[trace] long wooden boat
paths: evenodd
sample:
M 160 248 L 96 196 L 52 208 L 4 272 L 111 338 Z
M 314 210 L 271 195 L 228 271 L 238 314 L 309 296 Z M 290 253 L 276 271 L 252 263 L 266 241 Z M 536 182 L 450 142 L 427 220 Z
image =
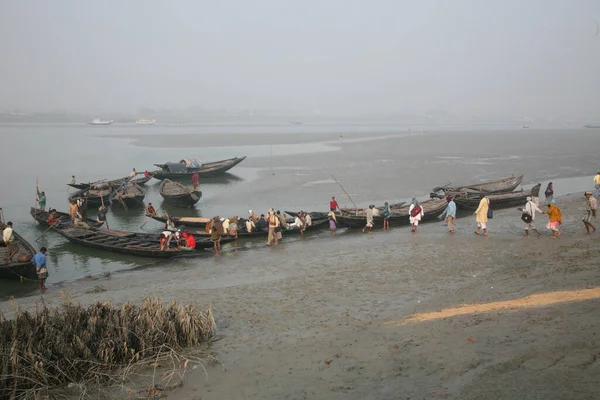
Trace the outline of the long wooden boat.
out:
M 430 199 L 420 203 L 424 211 L 424 215 L 421 221 L 424 222 L 434 220 L 441 215 L 447 206 L 447 203 L 445 199 Z M 339 225 L 350 228 L 363 228 L 366 224 L 366 215 L 362 214 L 348 215 L 341 214 L 336 216 Z M 410 224 L 409 217 L 409 209 L 410 205 L 406 205 L 399 208 L 392 208 L 391 211 L 392 214 L 389 220 L 391 226 L 406 225 Z M 383 217 L 381 214 L 374 217 L 374 225 L 383 227 Z
M 76 189 L 81 190 L 90 188 L 99 189 L 108 188 L 109 186 L 113 188 L 117 188 L 121 186 L 123 181 L 127 181 L 129 183 L 134 183 L 138 185 L 142 185 L 146 183 L 154 177 L 150 174 L 149 176 L 139 175 L 134 178 L 130 177 L 130 176 L 117 179 L 109 180 L 102 180 L 94 182 L 67 184 L 67 185 Z
M 328 212 L 308 212 L 312 220 L 326 219 L 328 214 Z M 295 218 L 299 213 L 300 212 L 286 211 L 283 212 Z
M 178 217 L 170 216 L 176 226 L 182 226 L 198 228 L 204 229 L 209 221 L 211 221 L 211 218 L 195 217 Z M 166 224 L 167 216 L 153 215 L 153 216 L 146 214 L 149 217 L 153 219 Z
M 511 192 L 515 190 L 523 181 L 523 175 L 516 177 L 510 177 L 494 181 L 490 181 L 481 183 L 455 187 L 448 185 L 441 187 L 437 187 L 432 190 L 431 197 L 438 197 L 442 198 L 448 195 L 452 195 L 455 197 L 465 193 L 482 192 L 487 194 Z
M 326 219 L 329 212 L 309 212 L 309 214 L 313 220 L 321 219 L 325 218 Z M 350 208 L 342 208 L 341 211 L 342 213 L 351 214 L 355 213 L 358 209 Z M 399 208 L 403 206 L 406 202 L 400 202 L 389 205 L 390 209 L 395 208 Z M 283 211 L 287 214 L 295 218 L 298 214 L 298 212 L 288 211 Z M 376 208 L 382 212 L 385 207 L 381 206 Z M 358 211 L 365 212 L 366 209 L 359 208 Z
M 112 187 L 109 187 L 105 189 L 83 189 L 76 192 L 69 196 L 69 201 L 74 201 L 87 195 L 88 204 L 92 204 L 97 205 L 104 203 L 109 204 L 114 191 Z
M 30 209 L 30 215 L 40 224 L 45 226 L 49 226 L 48 220 L 49 214 L 47 211 L 43 211 L 32 207 Z M 59 222 L 54 225 L 57 227 L 62 228 L 71 227 L 73 224 L 72 220 L 68 213 L 57 211 L 57 215 Z M 99 225 L 97 221 L 93 219 L 89 218 L 85 222 L 91 227 L 95 227 Z
M 146 191 L 140 186 L 134 183 L 130 182 L 128 184 L 127 190 L 122 186 L 114 190 L 112 195 L 111 200 L 116 202 L 116 204 L 120 203 L 124 203 L 129 206 L 143 205 L 143 201 L 146 195 Z
M 159 192 L 164 199 L 169 203 L 175 205 L 187 207 L 191 206 L 197 203 L 202 196 L 202 192 L 190 189 L 178 182 L 173 181 L 166 179 L 161 182 L 159 189 Z
M 200 176 L 213 176 L 222 174 L 234 167 L 246 159 L 246 156 L 239 158 L 237 157 L 220 161 L 205 163 L 201 163 L 197 160 L 184 159 L 177 163 L 169 162 L 162 164 L 153 164 L 161 169 L 151 173 L 153 177 L 160 180 L 167 179 L 178 179 L 191 178 L 194 173 L 198 172 Z
M 22 277 L 37 280 L 36 266 L 30 262 L 36 252 L 30 243 L 29 243 L 15 231 L 13 231 L 14 239 L 14 244 L 17 246 L 18 250 L 11 263 L 8 265 L 8 249 L 2 242 L 0 245 L 0 279 L 11 279 L 18 280 Z M 6 226 L 0 221 L 0 234 Z M 27 261 L 20 262 L 17 260 L 21 257 Z
M 527 197 L 531 196 L 531 189 L 523 191 L 511 192 L 492 194 L 486 195 L 489 199 L 492 210 L 512 207 L 525 204 Z M 473 210 L 477 209 L 480 201 L 480 197 L 478 193 L 470 194 L 456 197 L 454 200 L 458 208 L 462 209 Z

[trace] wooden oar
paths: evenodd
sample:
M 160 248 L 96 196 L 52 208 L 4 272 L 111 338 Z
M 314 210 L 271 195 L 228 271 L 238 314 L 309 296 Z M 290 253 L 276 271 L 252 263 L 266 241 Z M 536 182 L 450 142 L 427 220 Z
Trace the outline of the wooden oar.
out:
M 350 196 L 345 190 L 343 187 L 337 180 L 333 175 L 330 175 L 334 180 L 340 187 L 347 196 L 354 206 L 356 210 L 357 211 L 358 211 L 358 207 L 357 206 L 354 202 Z
M 53 228 L 54 228 L 54 224 L 50 224 L 50 225 L 36 240 L 35 238 L 35 242 L 36 242 L 42 237 L 50 230 Z
M 38 198 L 38 191 L 39 193 L 38 186 L 38 176 L 36 176 L 36 197 L 34 209 L 34 222 L 37 222 L 37 214 Z
M 144 223 L 140 228 L 141 229 L 145 226 L 147 222 L 149 222 L 152 217 L 156 215 L 161 208 L 160 209 L 160 206 L 158 210 L 155 210 L 155 213 L 148 217 L 146 221 Z

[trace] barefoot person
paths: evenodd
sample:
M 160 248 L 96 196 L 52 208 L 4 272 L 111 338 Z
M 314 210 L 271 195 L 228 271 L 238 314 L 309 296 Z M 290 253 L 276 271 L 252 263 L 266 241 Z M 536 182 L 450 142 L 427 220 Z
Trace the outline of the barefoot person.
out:
M 454 222 L 456 219 L 456 214 L 457 208 L 452 196 L 448 196 L 446 199 L 448 204 L 441 216 L 447 224 L 449 233 L 455 233 L 454 226 Z
M 46 254 L 47 250 L 45 247 L 41 247 L 38 253 L 32 258 L 31 263 L 36 264 L 36 271 L 38 278 L 40 282 L 40 289 L 45 290 L 46 288 L 45 283 L 48 276 L 47 266 L 46 261 Z
M 272 242 L 276 247 L 278 244 L 278 237 L 277 233 L 281 230 L 281 225 L 280 220 L 277 216 L 272 208 L 268 212 L 268 233 L 267 246 L 271 246 Z
M 366 211 L 366 225 L 362 230 L 363 234 L 368 227 L 368 233 L 372 233 L 372 231 L 374 220 L 374 213 L 373 209 L 374 207 L 373 205 L 369 205 L 368 209 Z
M 4 243 L 7 248 L 7 264 L 11 264 L 13 257 L 17 254 L 18 250 L 18 246 L 14 242 L 14 238 L 13 223 L 9 221 L 6 225 L 2 233 L 2 238 Z
M 523 210 L 523 214 L 526 214 L 522 218 L 524 225 L 525 233 L 524 237 L 527 238 L 529 235 L 529 229 L 536 233 L 539 238 L 540 232 L 536 228 L 534 224 L 535 216 L 537 212 L 544 214 L 544 213 L 536 204 L 532 197 L 527 197 L 527 202 Z
M 389 220 L 391 217 L 391 213 L 390 208 L 388 202 L 384 202 L 383 217 L 384 222 L 383 229 L 385 230 L 389 230 Z
M 562 223 L 562 215 L 560 209 L 556 206 L 556 202 L 553 198 L 548 206 L 548 210 L 547 213 L 549 217 L 549 222 L 547 226 L 552 232 L 552 238 L 555 239 L 561 235 L 559 228 Z
M 409 221 L 411 225 L 413 234 L 416 232 L 420 221 L 424 215 L 424 211 L 419 202 L 416 198 L 413 198 L 411 204 L 409 208 Z
M 490 202 L 489 198 L 482 193 L 480 196 L 481 200 L 477 209 L 474 213 L 476 215 L 477 229 L 475 233 L 480 234 L 483 230 L 483 235 L 487 237 L 488 233 L 487 230 L 488 214 Z
M 583 219 L 584 224 L 587 232 L 586 235 L 590 235 L 590 228 L 592 229 L 592 233 L 596 231 L 595 226 L 591 223 L 596 220 L 597 206 L 597 200 L 592 194 L 592 192 L 585 192 L 585 196 L 587 200 L 587 211 L 586 215 Z
M 335 232 L 337 227 L 336 222 L 337 224 L 337 221 L 335 213 L 332 211 L 331 210 L 328 214 L 328 220 L 330 231 L 330 233 L 331 237 L 335 236 Z

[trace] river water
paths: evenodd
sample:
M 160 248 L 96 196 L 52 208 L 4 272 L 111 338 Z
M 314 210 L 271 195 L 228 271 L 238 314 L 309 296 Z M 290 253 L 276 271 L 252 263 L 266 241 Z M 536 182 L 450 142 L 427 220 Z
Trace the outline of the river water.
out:
M 49 207 L 67 211 L 69 190 L 66 184 L 73 174 L 82 182 L 126 176 L 134 167 L 139 171 L 152 170 L 153 164 L 189 158 L 211 161 L 234 157 L 249 157 L 224 177 L 201 180 L 202 198 L 193 210 L 177 209 L 164 204 L 158 192 L 158 180 L 148 182 L 146 200 L 176 216 L 243 216 L 251 209 L 263 214 L 267 209 L 325 211 L 333 194 L 344 207 L 352 204 L 331 176 L 335 177 L 359 206 L 409 200 L 413 197 L 426 198 L 431 188 L 449 183 L 463 184 L 521 174 L 525 174 L 524 187 L 554 181 L 556 196 L 592 188 L 591 181 L 598 167 L 597 150 L 600 146 L 600 135 L 593 129 L 523 129 L 508 125 L 446 126 L 429 126 L 427 132 L 398 125 L 306 124 L 253 124 L 159 124 L 151 126 L 120 124 L 98 128 L 79 124 L 0 124 L 1 156 L 0 204 L 6 220 L 12 220 L 16 230 L 36 247 L 46 246 L 49 250 L 50 286 L 75 284 L 78 279 L 90 275 L 122 272 L 132 279 L 150 269 L 156 280 L 168 282 L 174 269 L 196 271 L 191 275 L 203 278 L 203 285 L 234 285 L 276 277 L 281 270 L 293 270 L 296 264 L 363 263 L 372 261 L 374 255 L 362 247 L 365 243 L 404 243 L 409 240 L 406 228 L 399 229 L 392 236 L 369 238 L 374 242 L 366 242 L 358 232 L 340 232 L 334 239 L 326 232 L 287 238 L 279 249 L 265 249 L 263 239 L 241 241 L 238 253 L 228 244 L 219 258 L 209 253 L 193 259 L 160 261 L 116 254 L 74 245 L 53 231 L 34 241 L 45 229 L 35 224 L 29 214 L 29 208 L 34 205 L 36 178 L 47 195 Z M 125 209 L 113 205 L 107 217 L 111 228 L 138 231 L 146 220 L 143 207 Z M 4 298 L 37 294 L 36 286 L 0 281 L 0 292 Z M 431 229 L 423 227 L 424 237 L 434 240 L 445 232 L 440 223 Z M 513 235 L 519 228 L 517 215 L 514 223 L 504 223 L 494 228 Z M 152 219 L 142 229 L 157 232 L 162 225 Z M 393 246 L 385 247 L 381 257 L 398 249 Z M 178 282 L 172 282 L 174 292 L 178 290 Z M 458 235 L 472 233 L 470 227 Z

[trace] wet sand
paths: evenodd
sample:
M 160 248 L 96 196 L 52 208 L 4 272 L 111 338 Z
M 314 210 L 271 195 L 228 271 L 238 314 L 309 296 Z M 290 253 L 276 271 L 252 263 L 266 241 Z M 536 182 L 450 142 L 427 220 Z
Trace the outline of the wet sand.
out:
M 166 281 L 158 268 L 112 275 L 112 279 L 64 283 L 44 296 L 49 304 L 59 301 L 56 290 L 67 289 L 76 301 L 87 303 L 96 298 L 118 303 L 128 300 L 143 301 L 131 293 L 151 293 L 166 300 L 193 301 L 201 305 L 212 304 L 222 339 L 210 347 L 226 368 L 207 362 L 208 382 L 201 369 L 189 370 L 184 387 L 168 395 L 174 399 L 283 399 L 418 399 L 441 398 L 468 399 L 595 399 L 600 387 L 599 316 L 600 259 L 598 235 L 587 236 L 580 220 L 584 209 L 582 193 L 557 199 L 564 215 L 563 235 L 554 241 L 544 228 L 542 238 L 521 239 L 521 222 L 515 209 L 496 210 L 489 237 L 473 236 L 473 217 L 458 219 L 456 235 L 448 234 L 443 223 L 423 224 L 416 235 L 405 227 L 371 235 L 350 233 L 331 239 L 325 236 L 305 239 L 327 241 L 330 250 L 317 262 L 297 256 L 308 248 L 302 241 L 287 243 L 272 249 L 251 249 L 225 255 L 212 265 L 181 264 Z M 18 300 L 21 307 L 33 307 L 33 297 Z M 98 295 L 87 293 L 99 284 L 108 290 Z M 10 316 L 13 307 L 5 302 L 0 304 L 0 310 Z M 545 226 L 546 216 L 536 218 L 539 229 Z M 361 253 L 360 259 L 346 256 L 350 251 Z

